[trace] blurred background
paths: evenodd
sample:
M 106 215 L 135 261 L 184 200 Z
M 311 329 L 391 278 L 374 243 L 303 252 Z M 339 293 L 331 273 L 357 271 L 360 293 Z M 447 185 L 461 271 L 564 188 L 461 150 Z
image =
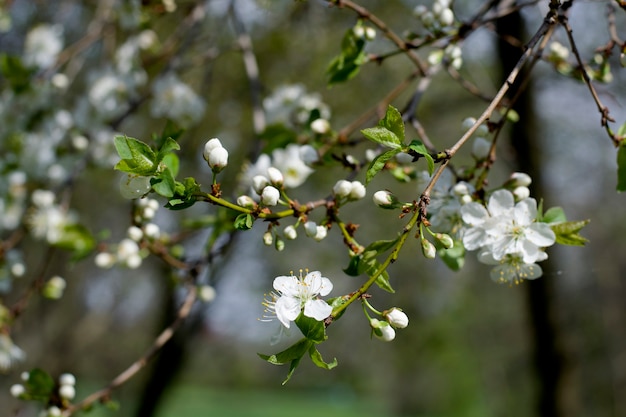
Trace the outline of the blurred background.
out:
M 340 365 L 331 371 L 321 370 L 305 359 L 288 385 L 280 386 L 288 369 L 267 364 L 256 353 L 273 353 L 298 338 L 297 329 L 276 347 L 269 344 L 280 325 L 261 321 L 263 295 L 270 291 L 273 277 L 304 268 L 319 270 L 335 284 L 332 296 L 354 291 L 362 280 L 342 273 L 349 260 L 336 228 L 320 243 L 301 237 L 279 252 L 262 244 L 263 224 L 235 236 L 205 277 L 218 292 L 214 302 L 196 305 L 190 318 L 152 364 L 112 394 L 120 409 L 94 408 L 91 416 L 222 417 L 288 416 L 432 417 L 511 416 L 626 416 L 626 285 L 626 223 L 625 196 L 616 193 L 616 152 L 600 124 L 600 115 L 584 83 L 559 75 L 548 63 L 540 62 L 533 73 L 533 84 L 516 109 L 522 120 L 508 127 L 498 143 L 498 160 L 488 179 L 495 186 L 520 169 L 533 176 L 533 195 L 547 207 L 562 206 L 570 220 L 592 220 L 581 233 L 591 241 L 584 247 L 550 247 L 542 279 L 511 286 L 492 283 L 488 266 L 479 264 L 471 252 L 462 271 L 452 272 L 439 260 L 424 260 L 417 240 L 409 242 L 389 271 L 395 295 L 373 289 L 371 303 L 381 310 L 398 305 L 409 315 L 410 323 L 390 344 L 371 339 L 367 322 L 356 305 L 328 329 L 329 340 L 319 347 L 326 360 L 336 357 Z M 217 136 L 232 155 L 228 169 L 234 174 L 256 146 L 249 83 L 237 41 L 238 24 L 249 33 L 258 63 L 262 97 L 266 97 L 281 85 L 302 84 L 308 92 L 317 92 L 332 111 L 331 124 L 337 131 L 374 106 L 414 69 L 403 55 L 364 67 L 359 76 L 347 83 L 327 87 L 325 71 L 331 59 L 339 53 L 341 37 L 358 21 L 355 13 L 319 1 L 207 0 L 200 25 L 187 25 L 197 2 L 135 1 L 105 2 L 4 0 L 3 13 L 10 15 L 11 27 L 0 35 L 0 52 L 20 55 L 28 29 L 43 23 L 60 25 L 67 46 L 87 37 L 99 17 L 104 22 L 104 35 L 71 60 L 74 81 L 56 102 L 46 102 L 48 112 L 60 107 L 79 113 L 94 81 L 88 77 L 111 66 L 111 52 L 139 29 L 150 27 L 162 40 L 180 32 L 176 47 L 187 49 L 184 55 L 163 53 L 155 63 L 144 62 L 149 78 L 171 65 L 207 104 L 201 118 L 180 139 L 181 176 L 195 176 L 203 185 L 210 184 L 210 171 L 201 157 L 205 140 Z M 77 400 L 102 387 L 144 353 L 159 332 L 172 320 L 174 305 L 182 299 L 162 261 L 148 258 L 139 270 L 96 268 L 91 257 L 76 263 L 61 252 L 46 264 L 47 271 L 66 277 L 67 287 L 62 300 L 33 299 L 12 329 L 12 338 L 27 354 L 25 361 L 0 377 L 0 415 L 37 416 L 38 409 L 8 395 L 22 371 L 40 367 L 55 376 L 68 371 L 77 377 Z M 123 239 L 131 218 L 131 203 L 120 196 L 112 142 L 74 182 L 71 204 L 89 230 L 112 241 Z M 497 33 L 528 39 L 541 24 L 548 2 L 539 2 L 523 9 L 517 20 L 476 30 L 464 41 L 462 75 L 493 96 L 522 49 L 503 46 Z M 468 116 L 478 117 L 486 105 L 444 73 L 437 75 L 419 103 L 416 115 L 439 150 L 452 145 L 463 133 L 461 122 Z M 575 1 L 568 16 L 581 54 L 586 61 L 609 40 L 606 15 L 609 2 Z M 147 103 L 134 101 L 123 117 L 81 122 L 94 145 L 98 134 L 111 140 L 115 131 L 146 141 L 166 122 L 153 116 Z M 342 208 L 342 216 L 359 225 L 359 242 L 393 238 L 405 223 L 394 215 L 382 215 L 368 198 Z M 412 11 L 421 1 L 360 1 L 398 33 L 420 29 Z M 595 86 L 619 126 L 626 118 L 625 74 L 617 56 L 611 58 L 613 81 Z M 315 174 L 293 194 L 301 202 L 325 197 L 345 171 L 339 165 Z M 198 204 L 188 211 L 158 210 L 155 222 L 165 231 L 176 232 L 186 220 L 214 213 L 214 207 Z M 373 180 L 367 194 L 387 187 L 408 200 L 419 196 L 415 183 L 401 184 L 383 173 Z M 47 250 L 40 242 L 28 240 L 24 256 L 29 271 L 37 270 Z M 482 3 L 472 0 L 454 1 L 456 19 L 468 20 Z M 30 283 L 28 272 L 1 299 L 10 306 Z M 198 232 L 185 243 L 188 252 L 202 246 L 210 232 Z M 389 51 L 392 47 L 380 35 L 368 47 L 371 53 Z M 415 81 L 391 104 L 403 109 L 415 88 Z M 626 37 L 624 13 L 616 11 L 618 35 Z M 226 175 L 222 187 L 228 193 L 236 183 L 235 175 Z M 362 159 L 366 148 L 361 145 L 344 151 Z M 567 46 L 566 34 L 560 27 L 553 38 Z M 472 163 L 468 152 L 457 159 L 459 165 Z M 3 121 L 16 109 L 2 106 Z M 375 125 L 379 113 L 362 127 Z M 124 29 L 123 20 L 138 19 Z M 417 135 L 407 127 L 407 138 Z

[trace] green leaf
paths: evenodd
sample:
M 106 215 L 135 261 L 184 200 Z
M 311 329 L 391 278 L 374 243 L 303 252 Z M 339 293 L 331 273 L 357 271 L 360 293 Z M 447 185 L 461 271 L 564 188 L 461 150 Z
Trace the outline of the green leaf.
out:
M 465 249 L 461 241 L 454 241 L 454 245 L 451 249 L 446 249 L 440 246 L 436 240 L 435 244 L 438 248 L 437 254 L 442 261 L 453 271 L 459 271 L 463 267 L 465 258 Z
M 432 157 L 425 146 L 420 140 L 414 140 L 409 144 L 408 148 L 413 151 L 419 155 L 421 155 L 425 158 L 427 162 L 429 175 L 432 175 L 434 171 L 434 161 Z
M 166 155 L 170 154 L 173 150 L 180 150 L 180 146 L 174 139 L 167 137 L 159 150 L 154 164 L 159 164 L 163 159 Z
M 26 67 L 19 57 L 6 54 L 0 54 L 0 74 L 7 80 L 14 92 L 19 94 L 31 88 L 31 76 L 34 74 L 35 70 Z
M 394 149 L 400 149 L 402 146 L 402 140 L 398 137 L 396 133 L 386 127 L 380 126 L 375 126 L 377 127 L 368 128 L 361 130 L 361 133 L 367 138 L 377 143 L 389 148 Z
M 617 162 L 618 168 L 617 175 L 618 173 L 617 186 L 617 191 L 620 192 L 626 191 L 626 139 L 623 139 L 620 143 L 617 153 Z
M 179 210 L 187 208 L 193 205 L 197 200 L 195 196 L 196 193 L 200 192 L 200 187 L 193 177 L 187 177 L 182 182 L 174 181 L 174 197 L 169 200 L 165 207 L 172 210 Z
M 397 109 L 390 105 L 389 105 L 387 109 L 386 114 L 384 118 L 380 120 L 378 125 L 385 128 L 394 133 L 394 134 L 399 140 L 401 145 L 403 143 L 405 136 L 405 128 L 401 113 Z
M 133 174 L 144 176 L 149 176 L 155 174 L 157 167 L 157 157 L 153 150 L 146 144 L 136 139 L 125 136 L 116 136 L 114 142 L 117 152 L 122 159 L 115 167 L 115 169 Z
M 375 251 L 378 253 L 383 253 L 390 249 L 394 247 L 397 242 L 399 238 L 398 236 L 398 238 L 391 240 L 381 240 L 375 241 L 371 243 L 366 247 L 364 251 Z
M 317 349 L 315 345 L 312 345 L 309 349 L 309 355 L 313 363 L 317 366 L 326 370 L 330 370 L 336 367 L 338 363 L 335 357 L 332 362 L 326 363 L 323 359 L 321 353 Z
M 180 161 L 177 155 L 173 153 L 168 153 L 170 154 L 165 155 L 163 159 L 162 158 L 162 163 L 170 170 L 173 177 L 175 178 L 178 174 L 180 165 Z
M 169 168 L 165 168 L 164 170 L 150 180 L 153 190 L 158 194 L 164 197 L 169 198 L 174 197 L 176 184 L 173 176 Z
M 366 174 L 366 185 L 370 182 L 376 174 L 382 170 L 387 162 L 397 154 L 401 152 L 401 148 L 389 150 L 379 155 L 371 162 Z
M 287 383 L 293 374 L 303 356 L 310 348 L 314 343 L 306 338 L 303 338 L 285 350 L 273 355 L 266 355 L 258 353 L 259 357 L 268 362 L 275 365 L 283 365 L 290 362 L 290 368 L 287 377 L 282 383 L 283 385 Z
M 234 225 L 235 229 L 240 230 L 248 230 L 252 228 L 253 226 L 253 218 L 251 214 L 247 213 L 242 213 L 237 216 L 234 222 Z
M 551 228 L 554 232 L 556 236 L 556 243 L 565 245 L 576 246 L 583 246 L 589 240 L 577 234 L 584 226 L 588 224 L 590 220 L 583 220 L 581 221 L 575 221 L 565 222 L 553 225 L 551 225 Z
M 181 137 L 185 130 L 172 121 L 168 120 L 160 136 L 156 135 L 152 135 L 158 149 L 162 148 L 164 143 L 169 139 L 176 141 Z
M 344 82 L 354 77 L 359 73 L 361 65 L 367 62 L 367 56 L 364 51 L 365 41 L 364 39 L 356 37 L 351 27 L 344 36 L 341 47 L 342 49 L 341 53 L 332 60 L 326 72 L 329 77 L 328 82 L 329 85 Z
M 350 276 L 356 276 L 360 275 L 359 268 L 359 264 L 363 256 L 359 255 L 355 255 L 350 258 L 349 266 L 344 269 L 343 268 L 344 274 L 345 273 Z
M 311 341 L 316 343 L 320 343 L 326 340 L 327 336 L 326 335 L 324 322 L 316 320 L 313 318 L 306 316 L 301 312 L 300 315 L 296 318 L 295 322 L 298 327 L 305 337 Z
M 55 381 L 48 373 L 40 369 L 32 369 L 28 375 L 28 379 L 25 383 L 25 387 L 29 398 L 34 400 L 47 402 L 51 397 L 54 392 L 55 386 Z
M 556 224 L 566 222 L 566 216 L 563 209 L 560 207 L 552 207 L 545 212 L 542 217 L 541 222 L 552 224 Z

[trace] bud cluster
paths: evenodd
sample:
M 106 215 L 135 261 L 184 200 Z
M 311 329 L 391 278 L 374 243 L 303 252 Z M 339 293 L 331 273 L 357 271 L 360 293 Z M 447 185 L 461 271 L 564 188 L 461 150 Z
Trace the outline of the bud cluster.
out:
M 218 138 L 213 138 L 205 143 L 203 153 L 203 157 L 210 167 L 214 173 L 218 173 L 226 167 L 228 163 L 228 152 L 222 145 Z

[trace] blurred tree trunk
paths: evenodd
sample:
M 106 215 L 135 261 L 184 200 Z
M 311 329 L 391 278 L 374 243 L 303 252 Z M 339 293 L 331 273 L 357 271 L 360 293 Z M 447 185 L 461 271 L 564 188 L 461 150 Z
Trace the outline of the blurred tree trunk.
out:
M 552 278 L 554 269 L 552 257 L 541 264 L 544 274 L 540 279 L 524 282 L 524 287 L 527 293 L 527 303 L 529 326 L 533 338 L 534 360 L 537 384 L 537 416 L 546 417 L 558 417 L 564 415 L 562 405 L 559 400 L 562 391 L 563 355 L 560 345 L 560 333 L 555 315 L 554 282 Z M 530 188 L 532 196 L 545 196 L 541 166 L 541 144 L 537 143 L 537 121 L 533 106 L 531 82 L 513 107 L 520 116 L 520 122 L 515 124 L 511 132 L 512 146 L 516 154 L 517 171 L 528 173 L 533 180 Z M 502 82 L 518 61 L 522 52 L 519 46 L 513 46 L 506 39 L 526 39 L 523 19 L 519 13 L 513 13 L 497 21 L 497 31 L 499 35 L 498 50 L 503 71 Z M 513 97 L 520 82 L 512 86 L 509 97 Z M 523 72 L 517 80 L 522 80 L 524 76 Z

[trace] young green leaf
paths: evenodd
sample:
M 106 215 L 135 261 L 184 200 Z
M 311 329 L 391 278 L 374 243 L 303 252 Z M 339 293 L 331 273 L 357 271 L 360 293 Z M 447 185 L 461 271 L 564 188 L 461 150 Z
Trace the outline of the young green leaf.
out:
M 356 37 L 352 29 L 349 29 L 344 36 L 341 46 L 341 53 L 332 60 L 326 72 L 329 77 L 328 84 L 330 85 L 346 81 L 354 77 L 359 73 L 361 65 L 367 62 L 367 56 L 364 51 L 365 41 L 363 38 Z
M 399 140 L 401 145 L 404 141 L 405 137 L 405 128 L 401 113 L 397 109 L 390 105 L 389 105 L 387 109 L 386 114 L 384 118 L 380 120 L 378 125 L 385 128 L 394 133 Z
M 122 159 L 115 167 L 115 169 L 125 172 L 142 176 L 149 176 L 155 173 L 157 168 L 157 157 L 153 150 L 145 143 L 133 138 L 118 135 L 114 139 L 114 144 L 119 155 Z
M 551 227 L 556 236 L 556 243 L 565 245 L 576 246 L 583 246 L 588 240 L 577 233 L 591 220 L 583 220 L 581 221 L 575 221 L 565 222 L 553 225 Z
M 164 170 L 159 173 L 154 177 L 150 180 L 153 190 L 158 194 L 164 197 L 169 198 L 174 197 L 176 184 L 173 176 L 169 168 L 165 168 Z
M 379 155 L 371 162 L 366 174 L 366 185 L 370 182 L 376 174 L 382 170 L 387 162 L 397 154 L 401 151 L 401 147 L 397 149 L 392 149 L 385 152 Z
M 283 365 L 290 362 L 290 368 L 287 377 L 282 383 L 283 385 L 287 383 L 293 374 L 303 356 L 314 344 L 313 342 L 306 338 L 302 338 L 293 345 L 283 351 L 273 355 L 266 355 L 258 353 L 259 357 L 268 362 L 275 365 Z
M 323 369 L 330 370 L 336 367 L 338 363 L 335 357 L 332 362 L 328 363 L 324 361 L 322 355 L 317 349 L 315 345 L 312 345 L 309 349 L 309 355 L 313 363 L 317 366 Z
M 315 343 L 320 343 L 326 340 L 327 336 L 326 337 L 325 326 L 323 321 L 319 321 L 305 315 L 301 313 L 296 319 L 295 322 L 298 327 L 305 337 Z
M 234 222 L 234 225 L 235 229 L 240 230 L 248 230 L 252 228 L 253 224 L 253 218 L 251 214 L 247 213 L 242 213 L 237 216 Z
M 551 224 L 555 224 L 562 223 L 567 221 L 564 211 L 561 207 L 552 207 L 545 212 L 541 218 L 541 222 Z
M 409 144 L 408 148 L 419 155 L 422 155 L 426 159 L 428 168 L 429 175 L 432 175 L 434 171 L 434 161 L 432 157 L 425 146 L 420 140 L 414 140 Z
M 402 146 L 402 140 L 398 137 L 396 133 L 386 127 L 380 126 L 375 126 L 377 127 L 368 128 L 361 130 L 361 133 L 367 138 L 377 143 L 389 148 L 394 149 L 400 149 Z

